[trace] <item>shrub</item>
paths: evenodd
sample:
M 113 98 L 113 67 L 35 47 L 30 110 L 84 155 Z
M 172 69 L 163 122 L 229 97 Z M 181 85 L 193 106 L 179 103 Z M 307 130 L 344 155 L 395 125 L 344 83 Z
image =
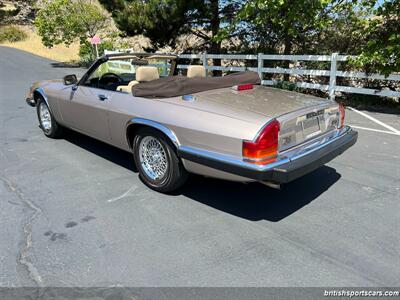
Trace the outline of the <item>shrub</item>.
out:
M 96 59 L 95 55 L 95 51 L 92 45 L 87 41 L 86 41 L 80 45 L 79 54 L 82 63 L 88 64 L 92 62 Z M 98 46 L 99 57 L 103 55 L 105 50 L 113 50 L 115 49 L 114 45 L 112 41 L 105 41 L 103 40 Z
M 41 38 L 44 45 L 48 47 L 53 47 L 54 45 L 61 44 L 69 45 L 78 40 L 82 43 L 87 39 L 94 36 L 99 32 L 108 28 L 110 21 L 109 17 L 100 6 L 91 1 L 83 0 L 46 0 L 43 7 L 38 12 L 35 19 L 35 25 L 38 34 Z
M 9 42 L 16 42 L 24 40 L 27 38 L 27 34 L 16 26 L 2 26 L 4 27 L 0 27 L 0 43 L 8 41 Z
M 286 81 L 279 80 L 274 83 L 274 87 L 281 89 L 292 91 L 296 91 L 297 90 L 296 85 L 295 83 Z

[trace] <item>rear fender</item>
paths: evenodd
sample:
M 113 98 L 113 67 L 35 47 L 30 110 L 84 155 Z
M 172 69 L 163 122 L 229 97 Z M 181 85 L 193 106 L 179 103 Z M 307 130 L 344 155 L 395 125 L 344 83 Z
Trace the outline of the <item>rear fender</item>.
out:
M 161 132 L 171 141 L 176 148 L 177 150 L 180 146 L 180 143 L 174 132 L 170 129 L 164 125 L 157 122 L 146 119 L 140 118 L 133 118 L 127 123 L 126 128 L 126 138 L 129 148 L 133 149 L 132 148 L 133 141 L 134 137 L 134 133 L 139 126 L 144 126 L 152 128 Z

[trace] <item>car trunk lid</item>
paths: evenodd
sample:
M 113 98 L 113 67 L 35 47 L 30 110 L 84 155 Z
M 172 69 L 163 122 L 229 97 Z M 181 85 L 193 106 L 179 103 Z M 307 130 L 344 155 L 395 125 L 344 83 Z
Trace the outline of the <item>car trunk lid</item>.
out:
M 226 116 L 232 118 L 258 124 L 260 129 L 271 120 L 276 118 L 280 123 L 279 151 L 283 151 L 316 137 L 336 128 L 338 119 L 338 104 L 333 101 L 309 95 L 268 87 L 256 85 L 251 89 L 239 91 L 229 88 L 218 89 L 197 93 L 193 95 L 163 99 L 158 101 L 165 101 L 199 110 Z
M 237 110 L 261 114 L 268 117 L 273 118 L 307 107 L 311 107 L 329 102 L 328 100 L 312 96 L 274 88 L 256 85 L 253 89 L 238 91 L 229 88 L 219 89 L 195 94 L 195 103 L 200 106 L 210 105 L 215 104 L 224 106 L 225 108 L 229 108 Z
M 275 117 L 280 123 L 279 150 L 281 152 L 333 130 L 337 129 L 339 118 L 338 104 L 333 101 L 309 95 L 273 88 L 261 86 L 254 86 L 254 88 L 242 91 L 237 91 L 230 89 L 224 89 L 206 92 L 195 95 L 195 101 L 200 105 L 212 102 L 236 110 L 260 114 L 264 116 L 264 124 Z

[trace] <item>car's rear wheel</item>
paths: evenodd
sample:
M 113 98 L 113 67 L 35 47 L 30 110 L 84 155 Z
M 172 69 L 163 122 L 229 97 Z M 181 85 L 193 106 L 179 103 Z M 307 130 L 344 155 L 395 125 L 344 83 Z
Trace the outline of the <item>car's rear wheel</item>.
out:
M 57 138 L 61 136 L 62 134 L 62 128 L 56 121 L 51 113 L 51 112 L 47 104 L 41 96 L 37 101 L 36 105 L 37 107 L 37 113 L 40 125 L 41 128 L 46 136 L 50 138 Z
M 136 166 L 139 172 L 139 175 L 145 184 L 154 190 L 165 193 L 174 191 L 183 185 L 187 179 L 188 175 L 181 161 L 176 155 L 174 146 L 172 144 L 161 132 L 147 128 L 142 128 L 137 133 L 133 142 L 133 152 Z

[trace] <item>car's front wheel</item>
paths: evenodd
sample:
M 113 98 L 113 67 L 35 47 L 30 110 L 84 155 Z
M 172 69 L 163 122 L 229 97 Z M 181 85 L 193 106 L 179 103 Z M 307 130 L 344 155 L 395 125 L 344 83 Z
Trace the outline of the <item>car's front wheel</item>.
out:
M 62 132 L 62 128 L 56 121 L 51 113 L 51 112 L 47 104 L 44 100 L 44 99 L 40 97 L 36 103 L 38 119 L 39 119 L 40 126 L 46 136 L 52 138 L 57 138 L 61 136 Z
M 174 191 L 184 184 L 188 176 L 188 174 L 181 161 L 176 155 L 174 147 L 168 139 L 161 132 L 147 128 L 143 128 L 138 131 L 134 139 L 133 146 L 133 152 L 136 166 L 139 172 L 139 175 L 146 185 L 156 191 L 165 193 Z

